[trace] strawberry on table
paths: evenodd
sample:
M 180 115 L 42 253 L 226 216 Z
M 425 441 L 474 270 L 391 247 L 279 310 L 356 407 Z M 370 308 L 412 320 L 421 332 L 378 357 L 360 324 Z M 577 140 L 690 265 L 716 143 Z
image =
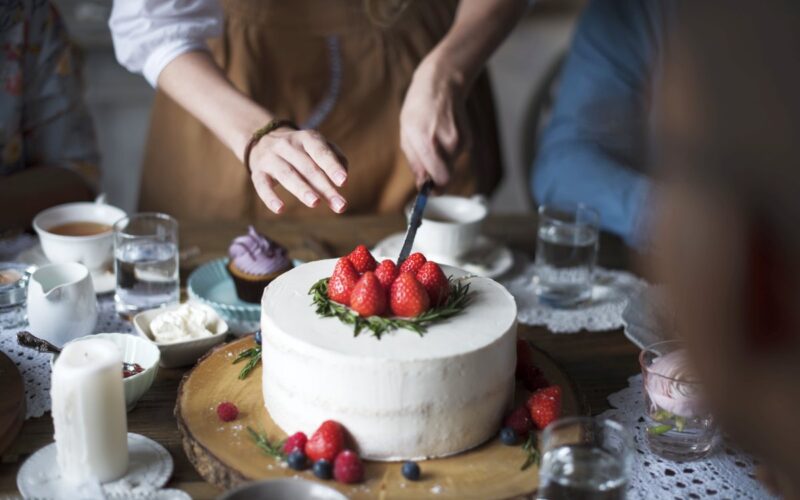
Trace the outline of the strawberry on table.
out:
M 354 288 L 350 298 L 350 307 L 363 317 L 382 315 L 386 311 L 387 301 L 386 291 L 380 282 L 375 273 L 367 270 L 361 277 Z
M 350 450 L 343 450 L 336 458 L 334 464 L 334 478 L 339 482 L 347 484 L 357 483 L 363 481 L 364 468 L 359 456 L 354 452 Z
M 376 276 L 383 286 L 385 290 L 389 290 L 399 273 L 396 265 L 393 260 L 385 259 L 377 267 L 375 271 Z
M 348 258 L 342 257 L 337 262 L 332 275 L 328 283 L 328 289 L 327 294 L 330 299 L 341 304 L 349 305 L 351 295 L 360 277 L 355 268 Z
M 358 245 L 347 257 L 359 273 L 363 273 L 369 271 L 373 271 L 376 269 L 377 263 L 365 245 Z
M 560 416 L 561 412 L 562 392 L 560 386 L 554 385 L 535 391 L 529 398 L 526 405 L 530 413 L 531 418 L 536 425 L 538 429 L 542 429 Z
M 416 275 L 420 268 L 427 260 L 422 253 L 417 252 L 412 254 L 400 265 L 399 272 L 401 274 L 405 272 L 411 273 L 412 275 Z
M 430 299 L 424 287 L 416 279 L 411 273 L 401 273 L 392 285 L 390 292 L 390 307 L 393 314 L 402 317 L 416 317 L 428 310 L 430 305 Z
M 337 422 L 329 420 L 322 423 L 305 445 L 305 455 L 314 462 L 322 459 L 333 462 L 337 455 L 344 449 L 345 441 L 345 432 L 343 427 Z
M 534 429 L 534 425 L 529 412 L 527 408 L 524 405 L 517 408 L 510 414 L 506 418 L 504 422 L 504 426 L 513 429 L 517 436 L 522 437 L 527 436 L 530 431 Z
M 444 304 L 449 296 L 450 290 L 449 282 L 439 265 L 431 261 L 426 261 L 419 269 L 416 274 L 417 280 L 423 285 L 429 296 L 431 305 L 436 306 Z

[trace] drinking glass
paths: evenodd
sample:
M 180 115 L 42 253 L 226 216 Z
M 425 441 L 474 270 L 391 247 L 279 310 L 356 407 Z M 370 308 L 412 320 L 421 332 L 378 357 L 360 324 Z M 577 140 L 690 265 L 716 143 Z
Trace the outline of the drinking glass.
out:
M 540 301 L 555 307 L 571 307 L 591 299 L 592 295 L 594 267 L 597 259 L 599 236 L 599 215 L 597 211 L 583 204 L 574 205 L 541 205 L 538 210 L 538 226 L 534 284 L 536 293 Z
M 159 213 L 140 213 L 122 219 L 114 224 L 114 263 L 116 278 L 115 302 L 117 313 L 130 316 L 141 311 L 179 302 L 178 222 L 168 215 Z
M 689 369 L 685 346 L 681 341 L 665 341 L 651 345 L 640 353 L 640 362 L 643 375 L 647 432 L 647 439 L 650 450 L 661 457 L 677 461 L 687 461 L 702 458 L 712 451 L 716 436 L 716 426 L 712 416 L 703 403 L 702 386 Z
M 632 456 L 633 444 L 632 436 L 624 426 L 615 420 L 589 417 L 570 417 L 557 420 L 546 427 L 541 438 L 542 461 L 539 470 L 539 490 L 536 498 L 541 500 L 569 498 L 599 500 L 613 500 L 625 498 Z

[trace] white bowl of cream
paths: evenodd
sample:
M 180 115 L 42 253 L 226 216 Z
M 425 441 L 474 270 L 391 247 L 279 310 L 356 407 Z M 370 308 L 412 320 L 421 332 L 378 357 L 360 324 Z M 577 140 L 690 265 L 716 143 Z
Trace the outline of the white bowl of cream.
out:
M 161 367 L 179 367 L 193 364 L 212 347 L 224 341 L 228 332 L 228 325 L 211 307 L 195 302 L 186 303 L 142 312 L 134 317 L 133 322 L 138 333 L 158 346 L 161 353 Z

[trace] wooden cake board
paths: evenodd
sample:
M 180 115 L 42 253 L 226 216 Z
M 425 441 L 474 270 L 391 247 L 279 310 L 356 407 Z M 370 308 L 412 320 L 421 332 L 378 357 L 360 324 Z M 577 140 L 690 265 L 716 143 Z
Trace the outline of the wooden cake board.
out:
M 239 380 L 238 375 L 244 363 L 231 364 L 239 352 L 255 345 L 251 336 L 221 346 L 210 352 L 184 377 L 179 388 L 175 412 L 185 451 L 190 461 L 205 480 L 221 488 L 228 489 L 248 481 L 273 478 L 300 477 L 307 480 L 320 481 L 352 498 L 415 498 L 431 496 L 438 498 L 510 498 L 533 493 L 538 486 L 538 471 L 535 465 L 523 471 L 519 470 L 527 457 L 521 446 L 505 446 L 496 437 L 474 449 L 452 457 L 421 461 L 422 479 L 413 483 L 402 476 L 400 462 L 365 462 L 365 481 L 357 486 L 318 480 L 310 470 L 299 472 L 290 469 L 262 451 L 254 444 L 247 430 L 248 426 L 266 433 L 271 441 L 283 440 L 287 435 L 272 421 L 264 406 L 261 385 L 262 375 L 261 364 L 244 380 Z M 563 415 L 576 415 L 584 412 L 572 383 L 561 369 L 544 353 L 531 347 L 533 360 L 551 383 L 561 385 L 563 392 Z M 222 401 L 233 401 L 240 410 L 238 419 L 229 423 L 220 422 L 216 414 L 216 405 Z M 518 389 L 517 404 L 521 404 L 527 393 Z
M 3 396 L 0 400 L 0 456 L 13 441 L 19 432 L 25 419 L 26 408 L 23 378 L 12 360 L 0 351 L 0 379 L 4 388 Z

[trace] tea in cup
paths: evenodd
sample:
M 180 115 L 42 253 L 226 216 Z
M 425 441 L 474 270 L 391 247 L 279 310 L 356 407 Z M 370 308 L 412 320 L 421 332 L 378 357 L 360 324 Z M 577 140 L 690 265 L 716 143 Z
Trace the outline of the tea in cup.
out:
M 43 251 L 48 260 L 54 263 L 79 262 L 91 270 L 96 270 L 106 267 L 111 263 L 113 244 L 113 224 L 126 215 L 123 210 L 103 203 L 80 202 L 59 205 L 42 211 L 34 218 L 33 226 L 39 237 Z
M 488 213 L 488 209 L 485 199 L 481 196 L 476 196 L 471 198 L 447 195 L 429 198 L 424 212 L 421 225 L 418 229 L 414 245 L 427 255 L 436 256 L 452 259 L 460 257 L 467 253 L 474 247 L 481 232 L 481 226 Z

